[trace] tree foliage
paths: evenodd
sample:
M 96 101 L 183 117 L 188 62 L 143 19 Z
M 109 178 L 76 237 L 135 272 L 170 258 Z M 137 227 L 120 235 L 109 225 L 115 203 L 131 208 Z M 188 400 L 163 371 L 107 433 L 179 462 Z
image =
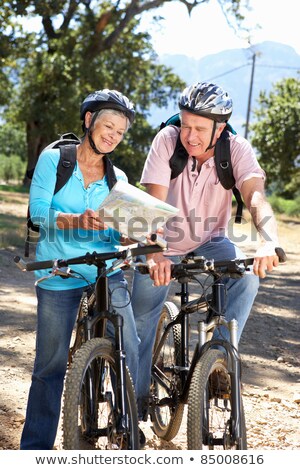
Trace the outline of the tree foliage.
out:
M 8 158 L 14 155 L 18 155 L 24 162 L 26 159 L 25 157 L 26 153 L 26 146 L 25 135 L 23 127 L 17 127 L 16 125 L 12 126 L 9 122 L 5 122 L 0 128 L 0 154 L 6 155 Z
M 299 101 L 300 91 L 300 79 L 289 78 L 282 80 L 275 84 L 269 95 L 264 92 L 260 94 L 258 102 L 260 107 L 254 111 L 257 121 L 250 127 L 254 134 L 252 139 L 252 143 L 259 153 L 260 157 L 260 161 L 267 174 L 267 180 L 268 188 L 273 189 L 279 195 L 290 198 L 294 198 L 296 194 L 300 194 L 299 190 L 300 182 L 300 105 Z
M 139 178 L 146 152 L 154 132 L 146 121 L 151 104 L 163 107 L 171 100 L 175 100 L 185 84 L 168 68 L 158 63 L 156 55 L 152 48 L 149 33 L 138 30 L 142 12 L 157 8 L 169 0 L 106 0 L 102 2 L 95 0 L 48 0 L 10 0 L 0 5 L 0 106 L 4 107 L 4 119 L 25 132 L 26 136 L 28 168 L 33 168 L 41 150 L 60 133 L 71 131 L 80 134 L 79 109 L 81 102 L 89 92 L 106 87 L 122 91 L 137 105 L 137 119 L 124 144 L 119 148 L 122 154 L 120 166 L 128 171 L 131 182 Z M 246 0 L 218 0 L 228 18 L 235 18 L 238 22 L 243 19 L 240 12 L 241 6 Z M 210 0 L 178 0 L 186 5 L 189 11 Z M 23 25 L 37 20 L 41 22 L 39 32 L 30 32 Z

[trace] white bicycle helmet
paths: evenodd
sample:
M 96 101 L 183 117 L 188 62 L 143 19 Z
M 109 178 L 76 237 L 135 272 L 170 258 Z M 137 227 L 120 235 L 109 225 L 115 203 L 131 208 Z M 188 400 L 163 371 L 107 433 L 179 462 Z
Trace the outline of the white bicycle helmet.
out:
M 223 123 L 228 121 L 232 113 L 233 105 L 232 100 L 226 91 L 225 91 L 220 87 L 214 84 L 204 82 L 200 82 L 184 89 L 179 100 L 179 108 L 201 116 L 206 117 L 220 123 Z
M 83 120 L 87 111 L 94 112 L 99 111 L 102 109 L 113 109 L 118 110 L 123 112 L 129 120 L 131 125 L 134 122 L 135 113 L 133 105 L 127 97 L 121 93 L 115 90 L 104 89 L 102 90 L 96 91 L 88 95 L 83 102 L 80 109 L 80 119 Z

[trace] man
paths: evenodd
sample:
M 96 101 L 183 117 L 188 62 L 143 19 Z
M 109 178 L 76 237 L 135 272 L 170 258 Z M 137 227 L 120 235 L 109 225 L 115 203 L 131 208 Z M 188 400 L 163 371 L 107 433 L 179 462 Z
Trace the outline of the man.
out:
M 135 317 L 138 335 L 141 341 L 139 348 L 139 368 L 137 390 L 140 417 L 143 413 L 143 403 L 149 393 L 151 358 L 157 324 L 163 304 L 168 295 L 172 262 L 179 262 L 184 255 L 190 252 L 217 260 L 243 257 L 242 253 L 228 238 L 227 229 L 231 214 L 232 191 L 225 190 L 218 179 L 214 158 L 215 146 L 232 113 L 232 101 L 227 92 L 215 84 L 198 83 L 185 89 L 179 99 L 181 127 L 169 125 L 160 131 L 154 139 L 144 167 L 141 182 L 150 194 L 179 208 L 179 214 L 166 226 L 164 235 L 168 243 L 168 250 L 166 254 L 157 253 L 148 257 L 150 276 L 134 273 L 132 304 Z M 265 197 L 264 190 L 265 174 L 258 163 L 250 144 L 241 136 L 231 134 L 230 141 L 231 160 L 236 184 L 251 215 L 254 223 L 261 237 L 261 245 L 256 253 L 253 268 L 254 275 L 247 275 L 240 279 L 226 279 L 228 294 L 227 294 L 226 317 L 227 321 L 237 317 L 239 327 L 238 336 L 240 338 L 258 290 L 259 284 L 258 276 L 262 278 L 280 263 L 274 249 L 279 246 L 275 219 L 272 210 Z M 187 156 L 187 163 L 181 174 L 171 180 L 170 160 L 177 148 L 185 149 Z

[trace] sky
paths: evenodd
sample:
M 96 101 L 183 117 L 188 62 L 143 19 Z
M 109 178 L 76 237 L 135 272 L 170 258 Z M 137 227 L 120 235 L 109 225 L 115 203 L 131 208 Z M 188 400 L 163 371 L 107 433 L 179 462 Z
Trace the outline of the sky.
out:
M 164 54 L 182 54 L 199 59 L 205 56 L 216 53 L 226 49 L 245 48 L 250 47 L 246 37 L 238 36 L 233 29 L 229 27 L 217 0 L 210 0 L 208 4 L 196 6 L 189 17 L 186 6 L 174 1 L 154 11 L 156 15 L 162 15 L 165 19 L 158 22 L 152 21 L 153 11 L 143 14 L 141 29 L 148 31 L 152 37 L 152 43 L 155 50 L 160 56 Z M 299 0 L 248 0 L 252 11 L 247 10 L 245 24 L 251 28 L 251 45 L 267 41 L 278 42 L 293 47 L 298 54 L 300 54 L 299 9 Z M 258 23 L 261 28 L 255 28 Z

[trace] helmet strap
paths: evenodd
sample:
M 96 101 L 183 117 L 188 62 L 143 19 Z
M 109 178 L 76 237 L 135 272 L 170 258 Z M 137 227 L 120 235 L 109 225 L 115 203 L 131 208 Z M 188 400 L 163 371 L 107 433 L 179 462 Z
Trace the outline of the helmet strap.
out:
M 213 126 L 210 142 L 209 146 L 206 148 L 205 152 L 215 147 L 215 143 L 213 146 L 212 143 L 214 139 L 217 123 L 215 122 L 217 121 L 213 121 Z
M 88 138 L 90 146 L 94 152 L 98 155 L 102 155 L 106 154 L 104 152 L 100 152 L 97 148 L 92 138 L 92 136 L 90 130 L 88 130 Z
M 93 127 L 99 113 L 99 111 L 96 111 L 93 116 L 89 127 L 85 129 L 88 135 L 88 138 L 90 146 L 94 152 L 95 153 L 98 155 L 105 155 L 105 153 L 101 152 L 98 150 L 92 137 L 92 133 L 91 130 Z

